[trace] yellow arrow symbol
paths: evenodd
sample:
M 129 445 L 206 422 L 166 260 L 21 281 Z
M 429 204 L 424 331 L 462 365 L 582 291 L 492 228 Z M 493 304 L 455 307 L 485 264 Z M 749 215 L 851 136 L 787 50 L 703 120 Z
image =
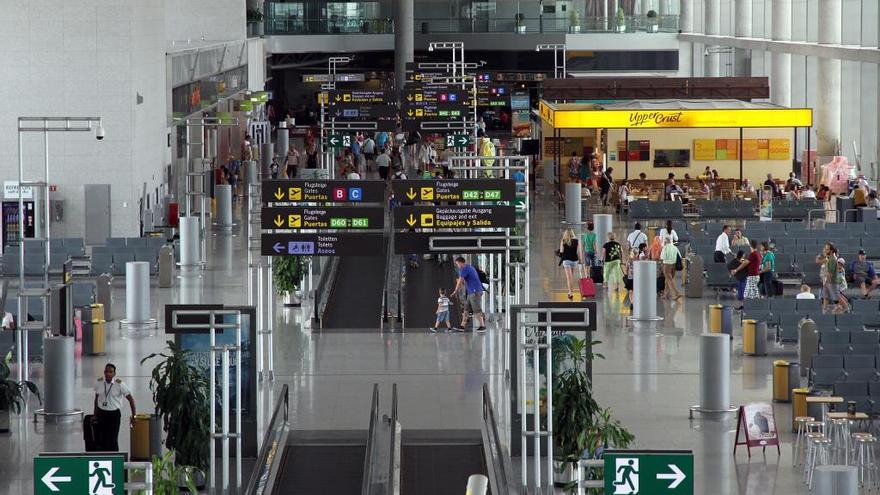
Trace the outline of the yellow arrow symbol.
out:
M 409 190 L 406 194 L 409 199 L 412 200 L 417 196 L 417 194 L 411 186 Z
M 335 101 L 339 102 L 341 99 L 342 98 L 338 95 L 335 96 Z
M 412 94 L 408 94 L 407 96 L 407 100 L 409 101 L 413 101 L 411 100 L 413 99 Z
M 278 215 L 277 215 L 274 221 L 274 222 L 277 227 L 280 227 L 284 222 L 280 214 Z
M 412 213 L 411 213 L 406 221 L 407 221 L 407 223 L 410 227 L 414 227 L 417 222 L 417 220 Z
M 280 187 L 279 187 L 274 195 L 276 199 L 280 200 L 284 197 L 284 193 Z
M 412 110 L 411 109 L 407 110 L 407 116 L 412 116 L 413 114 Z

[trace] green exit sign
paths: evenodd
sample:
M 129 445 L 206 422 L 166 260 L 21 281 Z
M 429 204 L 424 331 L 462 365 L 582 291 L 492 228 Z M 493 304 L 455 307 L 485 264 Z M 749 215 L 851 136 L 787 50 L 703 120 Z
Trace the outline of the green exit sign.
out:
M 368 228 L 369 226 L 369 222 L 368 218 L 352 218 L 351 220 L 351 224 L 352 228 Z
M 34 458 L 34 495 L 121 495 L 125 493 L 124 455 L 97 455 L 79 454 L 49 455 L 43 454 Z
M 608 450 L 604 455 L 604 469 L 605 495 L 694 495 L 694 461 L 692 451 L 673 451 L 635 450 L 631 451 L 617 450 Z

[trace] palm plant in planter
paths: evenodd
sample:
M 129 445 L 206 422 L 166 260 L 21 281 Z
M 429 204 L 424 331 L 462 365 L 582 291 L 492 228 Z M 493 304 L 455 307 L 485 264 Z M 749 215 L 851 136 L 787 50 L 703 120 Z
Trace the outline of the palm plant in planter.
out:
M 25 380 L 20 382 L 10 379 L 11 372 L 8 365 L 9 360 L 11 360 L 11 351 L 4 359 L 0 360 L 0 432 L 8 432 L 10 427 L 10 413 L 14 412 L 19 415 L 25 403 L 25 399 L 23 393 L 27 390 L 34 394 L 41 403 L 41 399 L 37 385 L 30 381 Z
M 554 364 L 553 395 L 553 428 L 554 452 L 557 456 L 557 475 L 556 480 L 565 485 L 568 491 L 572 491 L 577 485 L 573 480 L 573 470 L 583 456 L 594 457 L 601 454 L 605 448 L 625 448 L 635 439 L 618 421 L 613 419 L 609 409 L 602 409 L 593 397 L 591 380 L 586 372 L 586 363 L 588 358 L 592 360 L 604 358 L 601 354 L 588 351 L 588 342 L 584 339 L 578 339 L 570 335 L 554 339 L 552 348 Z M 592 346 L 602 343 L 593 340 Z
M 300 285 L 303 276 L 304 264 L 303 258 L 299 256 L 283 256 L 277 257 L 273 260 L 273 281 L 276 292 L 283 297 L 283 301 L 285 305 L 294 305 L 294 296 Z
M 156 413 L 162 418 L 166 435 L 165 446 L 170 450 L 176 450 L 175 463 L 180 466 L 190 466 L 199 470 L 206 470 L 209 464 L 210 421 L 211 401 L 209 395 L 209 385 L 205 371 L 193 364 L 191 352 L 168 340 L 168 352 L 150 354 L 141 360 L 141 364 L 155 358 L 162 358 L 152 371 L 150 385 L 153 395 Z

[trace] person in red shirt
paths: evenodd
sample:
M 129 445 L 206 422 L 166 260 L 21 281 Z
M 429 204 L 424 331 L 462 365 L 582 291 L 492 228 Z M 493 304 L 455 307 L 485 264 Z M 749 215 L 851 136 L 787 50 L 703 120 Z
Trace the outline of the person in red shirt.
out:
M 747 258 L 748 263 L 745 268 L 748 274 L 746 280 L 746 284 L 744 298 L 749 299 L 760 299 L 760 293 L 759 286 L 760 278 L 761 256 L 758 250 L 757 240 L 753 239 L 750 242 L 750 252 Z

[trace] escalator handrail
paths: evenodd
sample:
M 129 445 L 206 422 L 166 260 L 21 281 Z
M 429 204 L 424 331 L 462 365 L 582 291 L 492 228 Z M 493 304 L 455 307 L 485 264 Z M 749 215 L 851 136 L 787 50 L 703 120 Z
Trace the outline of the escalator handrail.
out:
M 389 495 L 399 495 L 400 491 L 400 455 L 401 447 L 400 428 L 398 422 L 398 404 L 397 383 L 392 385 L 391 435 L 391 441 L 390 445 L 391 453 L 391 461 L 389 467 L 389 482 L 390 488 Z
M 517 495 L 519 491 L 516 483 L 512 483 L 512 471 L 509 458 L 501 441 L 494 409 L 492 402 L 488 385 L 484 383 L 482 390 L 482 399 L 483 419 L 482 430 L 484 443 L 483 448 L 485 464 L 492 494 L 502 494 Z
M 283 450 L 286 445 L 286 437 L 290 428 L 289 421 L 289 385 L 283 385 L 280 393 L 279 401 L 266 428 L 266 433 L 258 455 L 256 463 L 244 493 L 248 495 L 260 495 L 271 493 L 282 457 Z
M 375 441 L 379 418 L 379 388 L 378 384 L 374 384 L 373 389 L 372 402 L 365 457 L 363 473 L 362 490 L 362 495 L 369 495 L 371 490 L 372 480 L 372 465 L 374 460 L 373 451 L 374 453 L 373 444 Z
M 324 316 L 337 280 L 339 257 L 331 257 L 322 269 L 321 275 L 315 290 L 315 312 L 314 317 L 319 327 L 322 327 Z

